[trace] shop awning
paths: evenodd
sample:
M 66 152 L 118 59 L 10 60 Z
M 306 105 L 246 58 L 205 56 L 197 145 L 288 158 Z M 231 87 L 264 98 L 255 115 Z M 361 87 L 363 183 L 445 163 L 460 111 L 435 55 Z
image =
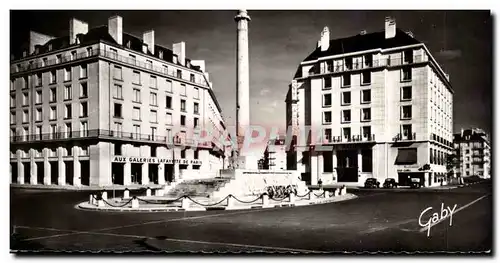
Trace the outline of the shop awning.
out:
M 395 164 L 416 164 L 417 162 L 417 148 L 407 148 L 401 149 L 402 148 L 398 149 L 398 154 L 396 159 Z

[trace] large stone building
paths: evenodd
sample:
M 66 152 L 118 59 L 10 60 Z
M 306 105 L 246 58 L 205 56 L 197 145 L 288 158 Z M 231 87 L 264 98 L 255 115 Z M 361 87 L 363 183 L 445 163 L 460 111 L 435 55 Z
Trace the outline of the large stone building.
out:
M 386 18 L 384 31 L 372 33 L 363 32 L 354 36 L 330 40 L 329 28 L 325 27 L 316 48 L 301 62 L 289 87 L 286 99 L 287 126 L 296 138 L 287 159 L 288 169 L 299 169 L 303 174 L 304 179 L 315 185 L 320 177 L 324 184 L 339 183 L 350 185 L 362 185 L 366 179 L 374 177 L 381 181 L 387 178 L 395 178 L 402 185 L 407 184 L 411 177 L 419 177 L 426 186 L 437 185 L 446 172 L 446 156 L 452 151 L 453 105 L 453 92 L 448 76 L 441 68 L 425 45 L 416 39 L 411 32 L 405 32 L 397 28 L 394 19 Z M 311 128 L 311 136 L 307 136 L 307 128 Z
M 461 133 L 454 135 L 454 146 L 458 157 L 458 164 L 456 168 L 456 175 L 460 177 L 477 176 L 486 179 L 491 178 L 491 148 L 489 138 L 483 130 L 477 128 L 475 129 L 470 129 L 462 130 Z
M 286 163 L 287 159 L 286 144 L 286 140 L 284 136 L 279 136 L 276 138 L 270 139 L 264 151 L 263 165 L 263 169 L 272 170 L 287 170 L 287 165 Z
M 10 119 L 11 183 L 23 184 L 109 186 L 109 185 L 160 184 L 182 178 L 210 176 L 227 164 L 227 152 L 222 142 L 216 139 L 226 131 L 220 107 L 214 94 L 203 60 L 189 60 L 186 55 L 184 42 L 173 44 L 172 50 L 155 44 L 155 33 L 152 29 L 144 33 L 142 39 L 123 32 L 123 20 L 119 15 L 108 19 L 108 25 L 89 29 L 87 23 L 74 19 L 69 20 L 69 35 L 62 37 L 53 37 L 30 31 L 29 40 L 19 53 L 11 54 Z M 201 143 L 196 140 L 200 129 L 209 130 L 215 139 Z

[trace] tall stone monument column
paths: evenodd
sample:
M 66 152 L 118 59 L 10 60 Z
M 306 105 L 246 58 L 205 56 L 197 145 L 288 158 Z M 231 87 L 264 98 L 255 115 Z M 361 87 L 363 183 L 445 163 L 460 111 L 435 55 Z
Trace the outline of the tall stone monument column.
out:
M 257 169 L 257 159 L 252 156 L 250 152 L 247 152 L 242 149 L 245 138 L 245 133 L 250 124 L 249 93 L 249 59 L 248 36 L 248 23 L 251 19 L 246 10 L 239 10 L 237 15 L 234 18 L 237 24 L 237 83 L 236 87 L 237 103 L 237 114 L 236 119 L 238 143 L 238 155 L 237 168 L 248 169 Z

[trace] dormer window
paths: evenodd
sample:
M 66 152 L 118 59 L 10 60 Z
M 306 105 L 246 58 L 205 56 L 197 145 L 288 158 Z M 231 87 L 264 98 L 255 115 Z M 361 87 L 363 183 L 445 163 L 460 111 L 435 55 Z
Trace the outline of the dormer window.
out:
M 52 51 L 52 44 L 49 44 L 48 47 L 48 51 Z
M 22 56 L 25 57 L 27 56 L 27 51 L 25 51 L 27 50 L 23 51 Z
M 130 48 L 131 44 L 131 42 L 129 41 L 127 41 L 126 46 L 128 48 Z
M 160 59 L 163 59 L 163 51 L 160 50 L 158 54 Z

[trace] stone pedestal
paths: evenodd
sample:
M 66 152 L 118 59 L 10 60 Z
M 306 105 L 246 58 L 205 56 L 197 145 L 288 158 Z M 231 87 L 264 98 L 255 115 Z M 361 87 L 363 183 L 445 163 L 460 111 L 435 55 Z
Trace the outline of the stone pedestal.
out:
M 125 188 L 123 198 L 125 199 L 126 198 L 130 198 L 130 192 L 127 188 L 126 190 Z
M 131 202 L 131 207 L 134 208 L 139 208 L 139 200 L 134 196 Z

